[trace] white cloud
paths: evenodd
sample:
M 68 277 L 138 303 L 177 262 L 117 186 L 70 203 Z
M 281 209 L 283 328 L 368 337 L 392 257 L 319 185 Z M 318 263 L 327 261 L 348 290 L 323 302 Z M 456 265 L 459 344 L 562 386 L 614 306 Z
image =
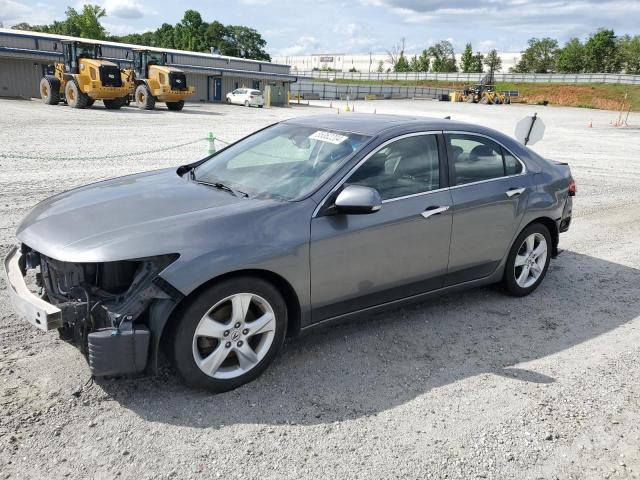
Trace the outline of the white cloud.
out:
M 145 8 L 142 4 L 129 0 L 107 0 L 103 3 L 108 16 L 129 19 L 138 19 L 150 14 L 155 14 L 152 10 Z
M 37 4 L 35 8 L 24 3 L 13 0 L 0 0 L 0 20 L 6 27 L 24 22 L 32 24 L 44 24 L 49 23 L 55 18 L 49 5 Z
M 286 56 L 301 55 L 313 52 L 318 50 L 320 46 L 318 39 L 312 36 L 301 36 L 294 45 L 280 49 L 276 54 L 280 56 Z

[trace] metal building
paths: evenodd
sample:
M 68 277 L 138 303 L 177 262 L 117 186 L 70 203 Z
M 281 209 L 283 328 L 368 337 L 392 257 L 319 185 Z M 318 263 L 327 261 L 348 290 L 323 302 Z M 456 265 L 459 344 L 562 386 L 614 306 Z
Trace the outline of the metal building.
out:
M 181 69 L 186 73 L 188 84 L 195 86 L 196 94 L 188 101 L 215 102 L 225 101 L 226 94 L 237 88 L 243 87 L 264 90 L 268 86 L 271 92 L 271 105 L 284 105 L 287 101 L 290 84 L 298 79 L 290 74 L 290 66 L 282 64 L 203 53 L 145 47 L 155 51 L 165 51 L 168 55 L 168 64 Z M 39 97 L 39 83 L 47 64 L 62 60 L 62 50 L 60 40 L 77 40 L 87 43 L 100 43 L 105 59 L 116 62 L 122 69 L 132 64 L 131 55 L 127 59 L 127 52 L 133 48 L 141 48 L 141 46 L 121 43 L 94 40 L 43 33 L 4 29 L 0 29 L 0 96 L 19 97 Z

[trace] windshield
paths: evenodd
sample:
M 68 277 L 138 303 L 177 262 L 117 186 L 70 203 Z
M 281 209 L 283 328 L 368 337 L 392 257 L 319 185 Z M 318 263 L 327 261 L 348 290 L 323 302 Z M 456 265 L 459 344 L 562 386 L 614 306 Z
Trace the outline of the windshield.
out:
M 195 169 L 194 176 L 197 181 L 210 184 L 222 183 L 233 189 L 246 193 L 253 197 L 276 197 L 289 200 L 301 197 L 311 192 L 321 184 L 341 166 L 345 159 L 360 148 L 370 137 L 352 133 L 338 132 L 283 123 L 275 125 L 257 133 L 221 151 Z

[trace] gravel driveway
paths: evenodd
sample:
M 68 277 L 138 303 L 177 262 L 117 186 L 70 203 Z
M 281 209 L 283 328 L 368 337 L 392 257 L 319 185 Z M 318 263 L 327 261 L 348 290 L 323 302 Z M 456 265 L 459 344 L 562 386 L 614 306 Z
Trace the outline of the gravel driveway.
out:
M 570 162 L 578 187 L 571 230 L 560 238 L 564 252 L 552 263 L 547 277 L 535 294 L 519 299 L 505 296 L 495 287 L 481 288 L 382 313 L 360 321 L 332 327 L 289 342 L 278 359 L 259 380 L 229 393 L 214 396 L 184 388 L 167 366 L 155 377 L 90 381 L 88 366 L 77 349 L 57 339 L 57 332 L 41 333 L 16 317 L 7 301 L 5 276 L 0 279 L 0 478 L 99 479 L 217 478 L 310 479 L 326 478 L 541 479 L 640 478 L 640 128 L 616 129 L 608 125 L 617 113 L 564 108 L 536 107 L 547 126 L 546 138 L 533 148 L 544 156 Z M 224 140 L 231 140 L 286 117 L 330 112 L 324 101 L 315 106 L 262 110 L 222 105 L 186 105 L 184 112 L 91 109 L 86 111 L 1 99 L 0 106 L 0 253 L 4 257 L 13 243 L 16 224 L 38 200 L 75 186 L 114 176 L 184 163 L 206 154 L 206 142 L 129 157 L 128 153 L 163 149 L 206 136 L 210 130 Z M 355 110 L 440 116 L 479 122 L 511 134 L 516 120 L 537 110 L 533 107 L 454 104 L 425 101 L 358 102 Z

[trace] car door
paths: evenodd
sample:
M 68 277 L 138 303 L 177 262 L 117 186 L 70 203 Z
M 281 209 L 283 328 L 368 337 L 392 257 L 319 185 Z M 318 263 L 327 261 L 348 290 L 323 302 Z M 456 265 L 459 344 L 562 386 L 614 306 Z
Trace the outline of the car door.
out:
M 446 285 L 451 285 L 485 277 L 493 273 L 508 251 L 521 222 L 529 194 L 530 181 L 523 163 L 496 141 L 484 135 L 452 132 L 445 134 L 450 169 L 449 173 L 453 203 L 453 220 L 449 269 Z
M 333 198 L 345 185 L 362 185 L 377 189 L 383 201 L 382 207 L 378 212 L 367 214 L 323 214 L 323 203 L 311 222 L 310 255 L 312 314 L 314 322 L 436 289 L 442 287 L 446 276 L 452 220 L 450 191 L 446 186 L 446 172 L 443 136 L 436 133 L 420 133 L 402 136 L 386 142 L 371 153 L 349 174 L 343 184 L 334 191 Z

